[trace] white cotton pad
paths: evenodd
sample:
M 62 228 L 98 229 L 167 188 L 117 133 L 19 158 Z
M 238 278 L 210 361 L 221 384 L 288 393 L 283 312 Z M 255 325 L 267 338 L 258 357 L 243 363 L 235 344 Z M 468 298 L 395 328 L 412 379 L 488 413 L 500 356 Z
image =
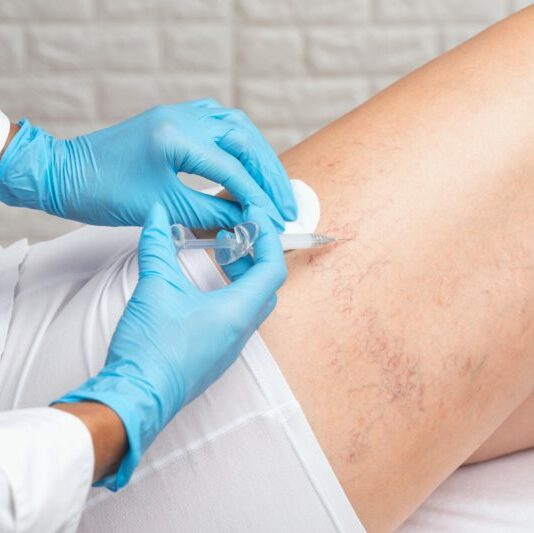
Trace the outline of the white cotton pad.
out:
M 316 229 L 319 223 L 320 217 L 320 205 L 318 196 L 312 188 L 301 180 L 292 179 L 291 182 L 296 199 L 298 210 L 298 217 L 296 221 L 290 222 L 285 222 L 286 229 L 284 233 L 313 233 Z

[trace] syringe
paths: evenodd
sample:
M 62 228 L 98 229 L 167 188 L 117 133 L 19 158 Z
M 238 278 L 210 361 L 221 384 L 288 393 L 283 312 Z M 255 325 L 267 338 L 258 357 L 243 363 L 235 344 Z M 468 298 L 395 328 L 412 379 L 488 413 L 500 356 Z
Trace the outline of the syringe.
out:
M 174 243 L 178 251 L 186 249 L 214 249 L 216 261 L 221 265 L 230 264 L 253 251 L 253 246 L 259 234 L 259 226 L 251 221 L 235 226 L 234 233 L 227 233 L 223 237 L 207 239 L 196 239 L 187 237 L 185 228 L 179 224 L 173 225 L 172 230 Z M 336 238 L 325 235 L 313 233 L 303 233 L 301 234 L 283 234 L 279 235 L 280 240 L 283 250 L 304 249 L 317 248 L 335 242 Z

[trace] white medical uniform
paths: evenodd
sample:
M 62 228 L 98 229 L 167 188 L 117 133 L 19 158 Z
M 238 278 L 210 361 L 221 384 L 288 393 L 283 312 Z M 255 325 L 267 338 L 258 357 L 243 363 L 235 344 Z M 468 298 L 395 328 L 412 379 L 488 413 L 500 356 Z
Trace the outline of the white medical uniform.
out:
M 91 483 L 93 471 L 93 449 L 89 432 L 79 419 L 67 413 L 52 408 L 35 408 L 0 412 L 0 532 L 71 532 L 76 531 Z

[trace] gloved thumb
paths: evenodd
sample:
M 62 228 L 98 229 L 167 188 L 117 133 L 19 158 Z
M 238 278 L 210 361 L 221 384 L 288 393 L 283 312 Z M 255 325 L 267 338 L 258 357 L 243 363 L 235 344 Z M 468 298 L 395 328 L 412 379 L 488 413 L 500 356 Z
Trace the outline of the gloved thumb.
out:
M 171 229 L 166 211 L 160 204 L 156 203 L 150 210 L 145 220 L 139 243 L 138 259 L 139 265 L 139 278 L 158 276 L 184 290 L 195 288 L 186 277 L 178 263 L 176 249 L 172 239 Z

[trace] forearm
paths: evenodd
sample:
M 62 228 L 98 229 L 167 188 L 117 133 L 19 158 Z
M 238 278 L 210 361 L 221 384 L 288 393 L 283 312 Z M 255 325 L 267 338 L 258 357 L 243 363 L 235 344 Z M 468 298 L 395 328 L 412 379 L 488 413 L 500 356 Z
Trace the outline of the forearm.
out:
M 88 402 L 54 404 L 53 408 L 67 412 L 79 418 L 85 425 L 91 435 L 94 451 L 94 472 L 93 481 L 97 481 L 116 470 L 127 449 L 127 441 L 125 429 L 120 419 L 112 409 L 100 403 Z

